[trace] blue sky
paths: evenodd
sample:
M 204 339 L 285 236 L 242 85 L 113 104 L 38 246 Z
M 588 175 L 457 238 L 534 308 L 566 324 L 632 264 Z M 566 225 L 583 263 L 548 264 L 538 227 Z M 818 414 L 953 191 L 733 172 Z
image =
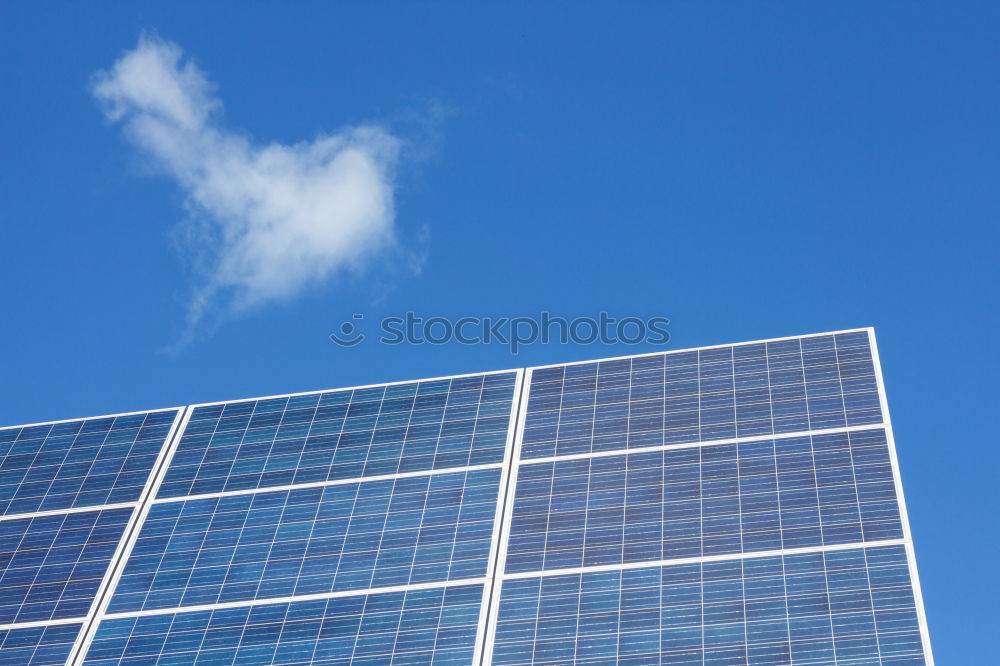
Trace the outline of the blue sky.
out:
M 5 129 L 0 158 L 0 280 L 2 291 L 0 422 L 9 424 L 651 351 L 654 347 L 528 345 L 514 358 L 505 345 L 335 346 L 327 336 L 356 312 L 368 325 L 386 316 L 531 316 L 545 310 L 564 316 L 669 317 L 672 349 L 872 325 L 877 331 L 936 657 L 943 664 L 987 664 L 996 660 L 988 628 L 998 623 L 997 522 L 996 350 L 998 111 L 997 6 L 926 3 L 686 4 L 578 5 L 350 4 L 124 3 L 103 5 L 0 3 L 0 119 Z M 307 240 L 317 251 L 293 260 L 266 258 L 276 241 L 265 234 L 221 249 L 191 230 L 195 220 L 236 218 L 243 200 L 219 202 L 220 189 L 195 200 L 182 175 L 206 170 L 203 148 L 221 140 L 246 159 L 269 146 L 289 146 L 289 178 L 315 178 L 343 154 L 323 140 L 355 141 L 374 194 L 359 203 L 355 225 L 380 224 L 377 234 Z M 199 128 L 171 135 L 162 150 L 185 147 L 172 171 L 140 148 L 130 119 L 144 118 L 133 89 L 94 89 L 127 50 L 134 49 L 143 30 L 177 45 L 215 87 L 197 99 L 222 101 Z M 377 128 L 387 141 L 350 134 L 357 127 Z M 281 277 L 264 284 L 253 281 L 263 269 Z M 290 206 L 281 219 L 293 224 L 302 210 Z

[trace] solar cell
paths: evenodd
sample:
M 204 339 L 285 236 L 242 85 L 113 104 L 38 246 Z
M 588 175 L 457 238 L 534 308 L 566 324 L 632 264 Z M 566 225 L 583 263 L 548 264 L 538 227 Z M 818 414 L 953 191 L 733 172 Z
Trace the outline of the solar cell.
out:
M 502 463 L 505 450 L 516 372 L 489 374 L 195 407 L 157 496 L 163 498 L 450 468 Z
M 503 585 L 492 664 L 876 664 L 924 664 L 918 617 L 903 545 L 795 554 L 507 580 Z
M 331 666 L 390 664 L 438 664 L 467 665 L 473 662 L 473 652 L 483 590 L 482 584 L 475 584 L 333 598 L 122 618 L 103 619 L 83 663 L 93 666 L 123 666 L 127 664 L 320 664 Z
M 38 516 L 0 521 L 0 623 L 32 622 L 85 616 L 93 601 L 134 508 L 120 508 Z
M 178 411 L 168 410 L 30 426 L 0 429 L 0 516 L 129 502 L 138 500 Z
M 507 572 L 533 571 L 883 540 L 903 537 L 885 430 L 875 429 L 724 444 L 715 444 L 627 454 L 522 464 L 518 473 L 506 567 Z

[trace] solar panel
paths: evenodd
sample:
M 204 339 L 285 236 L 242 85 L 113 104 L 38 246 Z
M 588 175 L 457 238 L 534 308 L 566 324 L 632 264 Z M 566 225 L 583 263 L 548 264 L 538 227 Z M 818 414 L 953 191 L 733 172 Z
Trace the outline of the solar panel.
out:
M 327 665 L 370 664 L 472 664 L 475 635 L 481 608 L 483 589 L 482 584 L 409 590 L 389 593 L 345 596 L 334 598 L 151 615 L 105 620 L 101 625 L 84 663 L 95 666 L 116 666 L 128 664 L 323 664 Z
M 503 462 L 516 373 L 501 373 L 211 405 L 195 408 L 157 497 L 165 498 L 441 469 Z
M 492 664 L 562 663 L 601 664 L 923 664 L 923 653 L 917 610 L 910 585 L 907 556 L 903 545 L 826 551 L 641 568 L 604 570 L 504 581 Z
M 506 565 L 506 572 L 532 571 L 851 543 L 899 538 L 903 536 L 885 432 L 879 429 L 777 439 L 764 439 L 731 444 L 715 444 L 600 457 L 573 458 L 524 465 L 519 469 Z
M 0 522 L 0 624 L 41 621 L 85 616 L 95 596 L 134 509 L 122 508 L 60 514 L 50 514 Z
M 118 416 L 0 429 L 0 508 L 3 516 L 137 501 L 177 414 L 177 409 Z
M 429 475 L 153 504 L 108 609 L 112 613 L 305 595 L 482 577 L 486 574 L 500 474 L 497 467 L 472 471 Z
M 810 337 L 533 369 L 521 455 L 525 459 L 816 430 L 882 423 L 882 414 L 871 351 L 865 331 Z

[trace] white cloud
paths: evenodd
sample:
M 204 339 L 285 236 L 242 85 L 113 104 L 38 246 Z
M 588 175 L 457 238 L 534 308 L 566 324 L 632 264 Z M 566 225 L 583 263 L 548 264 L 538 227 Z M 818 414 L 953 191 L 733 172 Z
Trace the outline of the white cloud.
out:
M 395 246 L 393 194 L 393 174 L 401 143 L 384 129 L 374 125 L 351 128 L 293 145 L 255 143 L 243 134 L 225 129 L 219 122 L 222 107 L 206 77 L 175 44 L 143 35 L 136 48 L 124 54 L 109 70 L 97 73 L 91 90 L 110 120 L 122 124 L 127 137 L 182 188 L 192 217 L 186 238 L 189 252 L 201 258 L 201 277 L 190 302 L 188 336 L 207 315 L 233 312 L 295 296 L 307 287 L 343 271 L 361 269 L 378 253 Z

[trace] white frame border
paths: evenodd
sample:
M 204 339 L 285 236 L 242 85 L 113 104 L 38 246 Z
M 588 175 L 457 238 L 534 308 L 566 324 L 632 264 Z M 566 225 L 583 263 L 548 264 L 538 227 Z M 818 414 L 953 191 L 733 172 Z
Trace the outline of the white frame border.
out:
M 880 359 L 876 340 L 874 327 L 867 327 L 877 385 L 894 481 L 898 510 L 903 530 L 910 580 L 926 666 L 934 666 L 934 661 L 922 593 L 919 580 L 911 531 L 906 506 L 897 454 Z
M 648 357 L 660 355 L 667 355 L 697 351 L 743 346 L 808 338 L 822 337 L 850 333 L 859 333 L 865 331 L 873 331 L 873 327 L 862 327 L 858 328 L 846 329 L 833 331 L 787 336 L 747 341 L 743 342 L 718 344 L 641 353 L 577 361 L 557 363 L 529 367 L 528 370 L 536 370 L 557 367 L 589 364 L 636 358 Z
M 360 390 L 372 388 L 393 386 L 458 379 L 477 376 L 483 376 L 512 373 L 520 374 L 523 368 L 512 368 L 485 372 L 476 372 L 417 379 L 392 381 L 345 387 L 338 387 L 292 393 L 277 394 L 257 397 L 243 398 L 192 404 L 188 406 L 193 410 L 197 408 L 235 403 L 252 402 L 282 398 L 288 398 L 309 395 L 337 392 Z
M 80 632 L 67 660 L 67 664 L 82 664 L 97 629 L 108 605 L 146 517 L 152 505 L 152 500 L 165 474 L 172 456 L 189 420 L 191 411 L 190 407 L 184 407 L 179 410 L 138 501 L 134 505 L 133 514 L 127 524 L 121 541 L 113 557 L 93 603 L 87 614 Z
M 489 606 L 486 613 L 481 613 L 481 621 L 487 624 L 480 656 L 479 666 L 486 666 L 492 663 L 492 658 L 495 642 L 498 614 L 505 569 L 518 473 L 520 466 L 520 460 L 533 368 L 525 368 L 522 389 L 516 411 L 516 427 L 514 439 L 511 449 L 506 491 L 502 502 L 498 502 L 502 512 L 501 519 L 495 527 L 499 527 L 498 551 L 494 566 L 492 579 L 487 582 L 490 589 Z
M 32 423 L 18 424 L 7 426 L 0 426 L 0 430 L 7 430 L 17 428 L 23 428 L 74 422 L 79 421 L 87 421 L 128 416 L 174 411 L 182 411 L 187 407 L 182 405 L 170 407 L 151 409 L 83 417 L 79 417 L 44 421 Z

